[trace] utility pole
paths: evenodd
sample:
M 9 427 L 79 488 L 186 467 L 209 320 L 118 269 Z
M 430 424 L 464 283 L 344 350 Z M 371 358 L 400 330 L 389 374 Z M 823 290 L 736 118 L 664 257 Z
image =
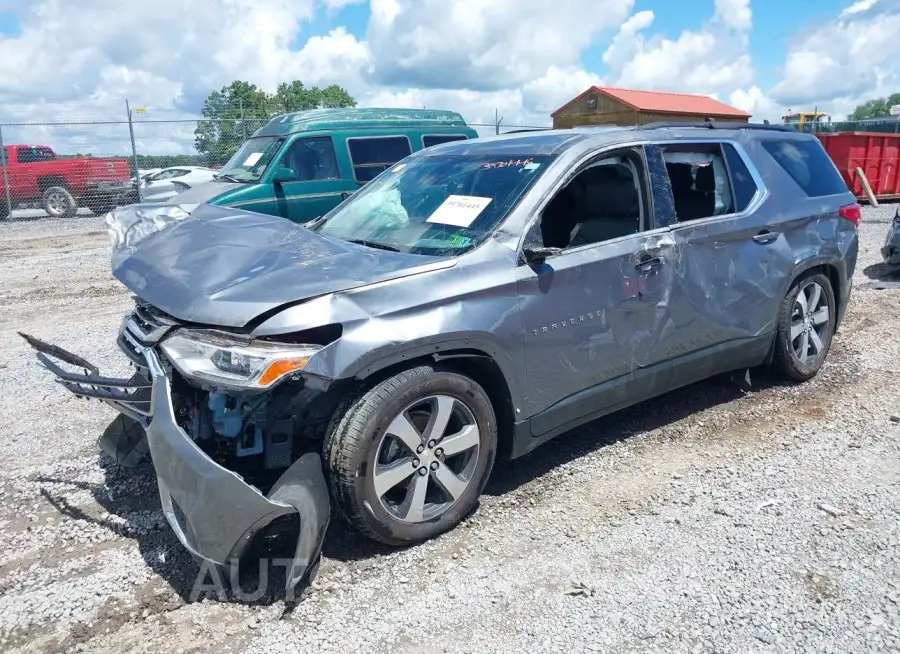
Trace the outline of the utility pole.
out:
M 503 119 L 503 117 L 499 116 L 498 111 L 499 110 L 495 108 L 495 134 L 498 135 L 500 134 L 500 125 Z
M 244 111 L 243 99 L 240 97 L 239 102 L 240 118 L 241 122 L 242 136 L 242 143 L 247 140 L 246 129 L 246 125 Z
M 138 165 L 138 160 L 132 118 L 132 112 L 127 97 L 126 100 L 126 109 L 129 127 L 135 177 L 136 190 L 139 204 L 142 200 L 141 195 L 140 177 Z
M 5 191 L 7 210 L 7 218 L 12 219 L 12 205 L 9 182 L 8 175 L 8 164 L 6 152 L 6 148 L 3 141 L 2 132 L 2 128 L 0 128 L 0 162 L 3 166 L 3 179 Z

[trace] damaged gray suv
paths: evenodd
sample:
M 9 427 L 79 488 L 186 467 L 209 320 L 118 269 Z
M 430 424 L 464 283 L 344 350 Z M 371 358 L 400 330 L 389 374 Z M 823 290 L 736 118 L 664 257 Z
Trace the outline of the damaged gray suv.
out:
M 815 137 L 769 126 L 710 123 L 521 133 L 434 146 L 396 163 L 331 212 L 302 227 L 279 218 L 211 205 L 125 207 L 109 214 L 114 276 L 134 293 L 136 306 L 123 322 L 117 344 L 135 367 L 131 379 L 105 378 L 88 360 L 24 334 L 59 383 L 79 396 L 103 399 L 122 414 L 101 439 L 102 448 L 124 466 L 150 456 L 155 469 L 164 513 L 183 545 L 198 557 L 223 566 L 240 559 L 258 539 L 280 530 L 296 537 L 290 587 L 314 573 L 332 506 L 364 535 L 396 546 L 423 541 L 454 527 L 474 508 L 499 453 L 517 458 L 567 430 L 606 414 L 713 375 L 767 365 L 787 380 L 806 381 L 819 371 L 847 306 L 857 255 L 860 208 Z

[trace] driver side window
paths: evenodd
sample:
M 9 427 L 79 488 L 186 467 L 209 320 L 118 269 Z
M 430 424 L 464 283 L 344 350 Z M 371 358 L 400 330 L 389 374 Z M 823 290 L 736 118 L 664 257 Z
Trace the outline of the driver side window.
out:
M 637 152 L 629 151 L 594 161 L 572 178 L 544 208 L 540 222 L 540 237 L 544 247 L 570 249 L 610 240 L 641 232 L 646 204 L 643 164 Z
M 293 181 L 300 182 L 341 179 L 332 139 L 328 137 L 298 138 L 289 148 L 282 158 L 280 166 L 292 169 L 294 175 Z

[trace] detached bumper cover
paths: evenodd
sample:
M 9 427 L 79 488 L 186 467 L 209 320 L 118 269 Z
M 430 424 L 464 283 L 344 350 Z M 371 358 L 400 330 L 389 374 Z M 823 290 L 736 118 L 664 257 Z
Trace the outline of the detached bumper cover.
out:
M 100 399 L 144 425 L 148 446 L 157 475 L 162 507 L 169 524 L 183 545 L 196 556 L 215 564 L 225 566 L 236 562 L 259 531 L 281 515 L 299 514 L 300 530 L 292 565 L 287 576 L 287 587 L 292 588 L 307 576 L 314 576 L 330 514 L 330 503 L 319 454 L 305 453 L 281 476 L 266 497 L 235 473 L 221 466 L 206 455 L 177 423 L 174 413 L 169 379 L 154 350 L 147 347 L 142 351 L 151 381 L 142 383 L 138 374 L 130 380 L 101 377 L 94 366 L 78 356 L 27 335 L 21 334 L 38 353 L 38 358 L 56 376 L 59 383 L 78 396 Z M 82 369 L 84 373 L 68 372 L 55 363 L 52 358 Z

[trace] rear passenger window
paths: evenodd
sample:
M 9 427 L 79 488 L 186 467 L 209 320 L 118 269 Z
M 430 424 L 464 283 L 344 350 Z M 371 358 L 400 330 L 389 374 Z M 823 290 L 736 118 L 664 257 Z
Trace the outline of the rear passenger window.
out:
M 775 160 L 802 189 L 809 197 L 818 197 L 849 192 L 846 184 L 818 140 L 763 140 L 762 145 Z
M 423 146 L 426 148 L 444 143 L 461 140 L 466 140 L 466 135 L 425 135 L 422 137 L 423 141 Z
M 672 190 L 677 222 L 696 220 L 735 212 L 733 195 L 726 165 L 719 144 L 691 144 L 664 147 L 663 156 Z
M 356 181 L 364 183 L 372 180 L 380 173 L 393 164 L 411 154 L 411 148 L 408 138 L 404 136 L 390 137 L 352 138 L 347 141 Z
M 744 211 L 750 203 L 757 192 L 758 188 L 743 159 L 737 152 L 733 146 L 729 144 L 723 144 L 723 148 L 730 173 L 734 194 L 735 211 L 738 212 Z

